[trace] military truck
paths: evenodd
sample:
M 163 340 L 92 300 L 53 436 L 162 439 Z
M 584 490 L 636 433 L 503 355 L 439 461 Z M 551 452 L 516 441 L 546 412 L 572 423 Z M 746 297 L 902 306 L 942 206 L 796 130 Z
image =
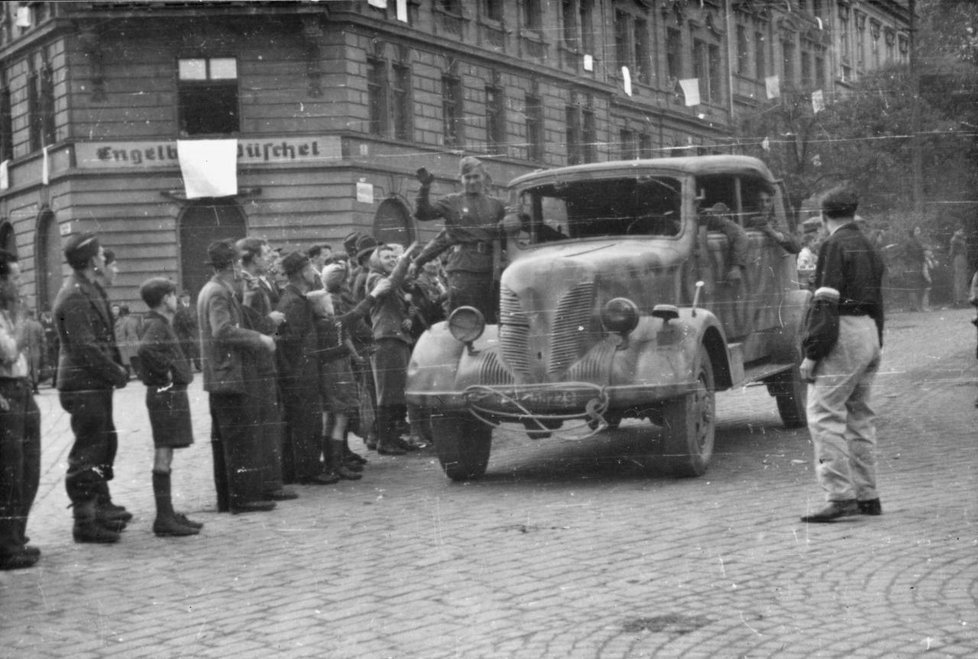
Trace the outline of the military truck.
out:
M 460 481 L 481 477 L 487 469 L 494 427 L 518 424 L 535 440 L 574 431 L 588 433 L 617 427 L 623 419 L 644 419 L 662 428 L 661 441 L 650 442 L 650 451 L 658 465 L 679 476 L 700 476 L 706 471 L 713 453 L 715 434 L 715 393 L 755 382 L 766 384 L 786 427 L 805 425 L 806 385 L 799 377 L 800 329 L 810 293 L 798 286 L 795 257 L 753 224 L 760 210 L 753 205 L 761 190 L 774 196 L 774 221 L 786 232 L 794 229 L 784 211 L 784 189 L 761 160 L 743 156 L 701 156 L 585 164 L 536 172 L 514 179 L 509 186 L 511 211 L 518 214 L 523 231 L 508 240 L 508 263 L 501 275 L 498 325 L 487 325 L 479 311 L 464 306 L 425 333 L 417 343 L 410 361 L 406 394 L 413 415 L 429 428 L 441 466 L 449 478 Z M 738 278 L 731 274 L 731 240 L 706 222 L 704 210 L 720 208 L 729 209 L 728 220 L 743 226 L 747 236 L 747 261 Z

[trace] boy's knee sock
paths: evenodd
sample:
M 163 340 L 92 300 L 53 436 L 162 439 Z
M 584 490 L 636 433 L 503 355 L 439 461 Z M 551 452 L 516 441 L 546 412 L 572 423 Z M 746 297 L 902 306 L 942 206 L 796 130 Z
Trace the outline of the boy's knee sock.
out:
M 158 517 L 172 517 L 174 513 L 172 506 L 171 483 L 171 477 L 170 472 L 154 471 L 152 473 L 152 482 Z

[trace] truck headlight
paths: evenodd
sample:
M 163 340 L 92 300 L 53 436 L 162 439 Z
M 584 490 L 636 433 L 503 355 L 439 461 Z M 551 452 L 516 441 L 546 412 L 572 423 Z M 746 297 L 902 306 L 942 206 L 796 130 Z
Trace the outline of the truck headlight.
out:
M 450 315 L 448 319 L 448 324 L 450 332 L 455 339 L 467 345 L 471 344 L 481 336 L 485 328 L 485 319 L 481 312 L 476 308 L 469 306 L 463 306 L 454 310 Z
M 621 297 L 608 300 L 601 312 L 601 320 L 604 327 L 609 331 L 624 335 L 629 333 L 637 326 L 639 319 L 638 309 L 634 302 L 626 298 Z

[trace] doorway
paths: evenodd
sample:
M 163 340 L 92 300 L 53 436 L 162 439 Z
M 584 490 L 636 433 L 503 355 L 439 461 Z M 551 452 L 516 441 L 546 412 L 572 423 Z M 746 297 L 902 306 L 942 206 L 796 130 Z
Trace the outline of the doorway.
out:
M 212 199 L 193 203 L 185 207 L 179 220 L 179 236 L 181 267 L 181 286 L 190 292 L 193 299 L 207 281 L 211 278 L 213 271 L 207 263 L 207 247 L 212 242 L 225 239 L 236 240 L 246 236 L 246 218 L 238 204 L 231 200 Z
M 388 198 L 381 203 L 376 213 L 374 220 L 373 234 L 379 243 L 392 244 L 396 243 L 407 247 L 414 239 L 414 230 L 411 219 L 411 214 L 406 204 L 400 198 Z

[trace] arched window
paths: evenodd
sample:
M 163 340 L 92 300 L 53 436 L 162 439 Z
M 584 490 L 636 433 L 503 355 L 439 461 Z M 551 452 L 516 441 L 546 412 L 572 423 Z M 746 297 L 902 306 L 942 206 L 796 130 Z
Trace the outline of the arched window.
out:
M 62 284 L 64 276 L 63 266 L 64 262 L 59 224 L 55 215 L 50 209 L 44 208 L 40 213 L 37 221 L 36 238 L 36 261 L 35 277 L 37 296 L 37 308 L 42 309 L 50 309 Z
M 399 198 L 394 197 L 383 200 L 378 209 L 374 219 L 373 234 L 380 243 L 396 243 L 408 246 L 415 238 L 414 228 L 411 219 L 411 213 L 404 201 Z

